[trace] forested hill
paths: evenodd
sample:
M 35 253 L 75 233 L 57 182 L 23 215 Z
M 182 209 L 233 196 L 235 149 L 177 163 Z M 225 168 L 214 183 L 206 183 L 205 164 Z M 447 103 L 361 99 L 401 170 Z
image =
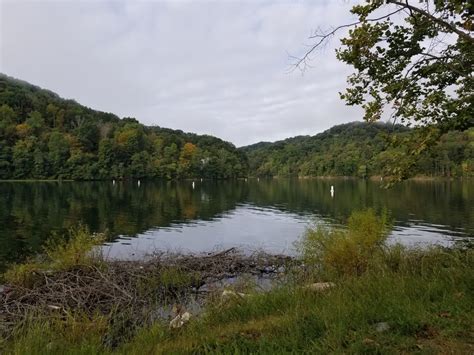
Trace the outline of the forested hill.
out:
M 147 178 L 157 177 L 169 179 L 190 177 L 223 178 L 239 177 L 247 175 L 248 166 L 245 154 L 235 148 L 232 144 L 211 136 L 186 133 L 178 130 L 144 126 L 132 118 L 121 119 L 114 114 L 97 111 L 83 106 L 72 100 L 62 99 L 56 94 L 19 80 L 0 74 L 0 179 L 34 179 L 53 178 L 76 179 Z
M 301 136 L 287 139 L 273 143 L 263 142 L 240 148 L 248 156 L 249 162 L 250 174 L 257 176 L 350 176 L 365 177 L 383 174 L 384 169 L 389 165 L 391 160 L 396 159 L 398 152 L 387 143 L 386 135 L 390 132 L 404 137 L 413 133 L 405 126 L 379 123 L 372 124 L 360 122 L 354 122 L 346 124 L 335 126 L 324 132 L 314 136 Z M 432 176 L 474 176 L 474 127 L 464 132 L 453 131 L 442 136 L 439 143 L 421 156 L 419 161 L 413 170 L 413 174 Z

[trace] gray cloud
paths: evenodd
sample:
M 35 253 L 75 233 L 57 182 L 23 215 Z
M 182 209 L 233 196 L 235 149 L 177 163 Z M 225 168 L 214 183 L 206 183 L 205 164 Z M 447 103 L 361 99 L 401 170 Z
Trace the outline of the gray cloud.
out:
M 139 119 L 143 123 L 215 135 L 239 146 L 263 140 L 270 141 L 303 134 L 315 134 L 335 124 L 361 119 L 360 109 L 345 106 L 337 94 L 345 87 L 345 79 L 350 69 L 335 59 L 334 48 L 339 44 L 337 39 L 315 57 L 311 68 L 302 75 L 299 71 L 287 72 L 291 67 L 287 52 L 298 55 L 304 52 L 309 33 L 319 26 L 326 28 L 350 20 L 351 1 L 108 1 L 42 1 L 0 0 L 0 71 L 54 91 L 67 98 L 72 98 L 89 107 Z

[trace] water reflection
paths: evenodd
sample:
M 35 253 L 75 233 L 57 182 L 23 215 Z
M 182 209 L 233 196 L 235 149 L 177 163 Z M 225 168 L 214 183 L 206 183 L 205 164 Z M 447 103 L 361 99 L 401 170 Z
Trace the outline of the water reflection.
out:
M 472 236 L 474 232 L 474 182 L 418 181 L 407 182 L 390 190 L 381 189 L 377 182 L 358 180 L 250 180 L 219 182 L 207 181 L 195 181 L 194 190 L 191 181 L 179 182 L 161 182 L 141 181 L 140 187 L 136 182 L 42 182 L 28 183 L 0 182 L 0 263 L 17 260 L 40 249 L 42 242 L 53 232 L 64 233 L 68 228 L 81 222 L 86 224 L 94 231 L 108 231 L 117 241 L 111 253 L 139 257 L 142 252 L 156 248 L 186 249 L 193 251 L 209 250 L 218 246 L 241 245 L 245 247 L 284 251 L 291 249 L 292 241 L 302 233 L 307 222 L 314 219 L 342 223 L 354 209 L 373 207 L 378 210 L 388 209 L 396 222 L 394 237 L 409 243 L 432 241 L 444 241 L 450 238 Z M 330 185 L 334 186 L 334 197 L 330 193 Z

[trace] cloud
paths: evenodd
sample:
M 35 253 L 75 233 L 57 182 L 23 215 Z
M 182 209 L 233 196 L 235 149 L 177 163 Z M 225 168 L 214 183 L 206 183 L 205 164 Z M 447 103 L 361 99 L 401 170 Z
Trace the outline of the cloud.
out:
M 334 49 L 338 44 L 337 38 L 314 57 L 311 69 L 302 74 L 297 71 L 289 72 L 291 65 L 287 52 L 299 55 L 306 49 L 308 35 L 317 27 L 327 28 L 351 20 L 349 9 L 353 3 L 346 1 L 138 1 L 46 1 L 0 0 L 0 71 L 54 91 L 90 107 L 115 113 L 120 116 L 131 116 L 148 125 L 156 125 L 218 136 L 239 146 L 263 140 L 270 141 L 300 134 L 315 134 L 336 124 L 361 119 L 360 109 L 345 106 L 337 94 L 345 87 L 345 79 L 350 69 L 335 59 Z

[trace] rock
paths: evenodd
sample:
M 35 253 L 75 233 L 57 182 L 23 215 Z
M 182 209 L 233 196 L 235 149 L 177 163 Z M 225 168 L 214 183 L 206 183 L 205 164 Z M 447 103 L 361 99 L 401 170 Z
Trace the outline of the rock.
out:
M 264 268 L 264 272 L 266 273 L 270 273 L 274 272 L 274 268 L 270 266 L 268 266 Z
M 5 285 L 0 285 L 0 295 L 3 294 L 7 296 L 9 295 L 7 294 L 10 294 L 13 290 L 12 288 Z
M 224 299 L 237 298 L 235 297 L 242 298 L 247 297 L 248 295 L 243 293 L 237 292 L 230 290 L 224 290 L 222 293 L 222 299 Z
M 277 270 L 278 273 L 285 273 L 286 270 L 284 266 L 280 266 Z
M 315 291 L 323 291 L 336 286 L 336 284 L 331 282 L 317 282 L 319 283 L 315 283 L 304 286 L 305 289 L 309 289 Z
M 192 315 L 188 312 L 186 312 L 181 315 L 181 320 L 184 322 L 188 322 L 190 320 L 191 316 Z
M 390 329 L 390 325 L 386 322 L 380 322 L 376 324 L 375 325 L 375 330 L 380 333 L 387 331 Z
M 191 315 L 189 312 L 184 312 L 183 314 L 179 314 L 174 318 L 170 321 L 169 327 L 173 329 L 180 328 L 186 323 L 190 321 Z
M 210 291 L 210 288 L 208 284 L 205 284 L 203 285 L 197 289 L 197 293 L 198 292 L 206 293 Z

